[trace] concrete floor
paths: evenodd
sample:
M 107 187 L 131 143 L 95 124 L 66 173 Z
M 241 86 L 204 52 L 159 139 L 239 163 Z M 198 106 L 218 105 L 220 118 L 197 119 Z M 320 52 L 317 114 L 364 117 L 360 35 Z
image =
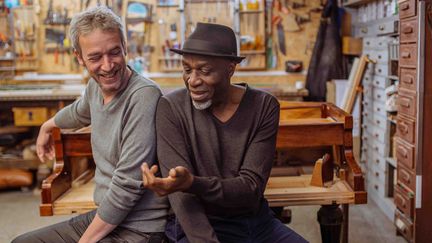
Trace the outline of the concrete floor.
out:
M 70 218 L 68 216 L 40 217 L 38 206 L 40 202 L 40 196 L 36 193 L 30 191 L 26 192 L 18 191 L 0 191 L 0 243 L 8 243 L 16 236 L 25 232 Z M 395 243 L 401 243 L 405 242 L 402 238 L 395 235 L 395 228 L 390 220 L 389 221 L 372 200 L 366 205 L 355 205 L 350 207 L 349 226 L 349 243 L 384 243 L 388 242 Z M 316 219 L 316 214 L 320 206 L 297 206 L 292 208 L 292 221 L 288 226 L 300 234 L 306 239 L 312 243 L 317 243 L 321 242 L 319 225 Z

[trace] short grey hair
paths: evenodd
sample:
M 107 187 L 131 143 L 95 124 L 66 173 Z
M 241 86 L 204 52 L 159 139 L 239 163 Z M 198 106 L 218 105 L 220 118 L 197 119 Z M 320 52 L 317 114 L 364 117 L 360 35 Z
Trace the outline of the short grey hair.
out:
M 81 48 L 79 44 L 79 37 L 90 33 L 97 29 L 104 31 L 118 31 L 123 47 L 126 52 L 125 41 L 125 28 L 123 23 L 120 17 L 118 16 L 111 10 L 107 7 L 102 5 L 100 6 L 93 7 L 84 11 L 73 16 L 70 25 L 70 30 L 69 32 L 72 46 L 81 56 Z

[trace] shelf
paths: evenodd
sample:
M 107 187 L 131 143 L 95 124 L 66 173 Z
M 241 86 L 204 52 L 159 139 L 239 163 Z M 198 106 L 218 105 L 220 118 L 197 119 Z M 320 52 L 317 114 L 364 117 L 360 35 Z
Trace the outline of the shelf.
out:
M 241 14 L 258 14 L 263 12 L 263 10 L 242 10 L 238 12 Z
M 8 158 L 0 157 L 0 168 L 12 168 L 31 169 L 36 169 L 39 167 L 40 163 L 40 161 L 36 159 L 34 160 L 25 160 L 21 158 Z
M 347 1 L 342 3 L 343 7 L 359 7 L 361 5 L 371 2 L 376 1 L 374 0 L 349 0 Z
M 394 75 L 389 75 L 388 77 L 389 79 L 398 81 L 399 79 L 399 77 Z
M 13 57 L 6 57 L 2 56 L 1 58 L 0 56 L 0 61 L 12 61 L 16 59 Z
M 243 50 L 245 51 L 240 50 L 240 55 L 247 55 L 262 54 L 266 54 L 265 50 Z
M 0 71 L 15 71 L 16 69 L 16 67 L 0 67 Z

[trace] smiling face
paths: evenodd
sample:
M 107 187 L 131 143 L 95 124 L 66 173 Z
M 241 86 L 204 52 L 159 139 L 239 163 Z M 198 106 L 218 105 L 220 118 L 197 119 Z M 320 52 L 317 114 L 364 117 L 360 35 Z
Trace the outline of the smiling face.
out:
M 105 98 L 114 96 L 114 95 L 125 87 L 132 72 L 126 67 L 126 52 L 119 33 L 115 31 L 110 32 L 97 29 L 90 33 L 79 37 L 79 42 L 81 53 L 76 52 L 75 54 L 77 57 L 80 64 L 86 67 L 90 75 L 99 85 Z
M 231 62 L 229 59 L 198 55 L 184 54 L 182 59 L 183 69 L 183 79 L 188 90 L 195 108 L 200 110 L 205 109 L 216 103 L 224 102 L 224 99 L 228 93 L 230 85 L 230 79 L 234 72 L 235 68 L 235 63 Z

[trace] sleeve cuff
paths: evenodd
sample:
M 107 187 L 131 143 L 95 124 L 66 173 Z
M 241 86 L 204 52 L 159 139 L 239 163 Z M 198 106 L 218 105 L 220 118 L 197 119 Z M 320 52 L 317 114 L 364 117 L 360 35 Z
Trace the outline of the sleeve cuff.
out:
M 190 193 L 197 195 L 199 195 L 206 191 L 206 188 L 208 188 L 206 181 L 203 177 L 195 176 L 194 175 L 194 179 L 192 183 L 192 184 L 189 189 L 185 190 L 185 192 Z
M 114 225 L 118 225 L 125 219 L 129 212 L 129 210 L 123 210 L 116 208 L 112 205 L 111 205 L 109 201 L 105 200 L 103 200 L 100 204 L 97 210 L 97 212 L 100 218 L 105 222 Z

